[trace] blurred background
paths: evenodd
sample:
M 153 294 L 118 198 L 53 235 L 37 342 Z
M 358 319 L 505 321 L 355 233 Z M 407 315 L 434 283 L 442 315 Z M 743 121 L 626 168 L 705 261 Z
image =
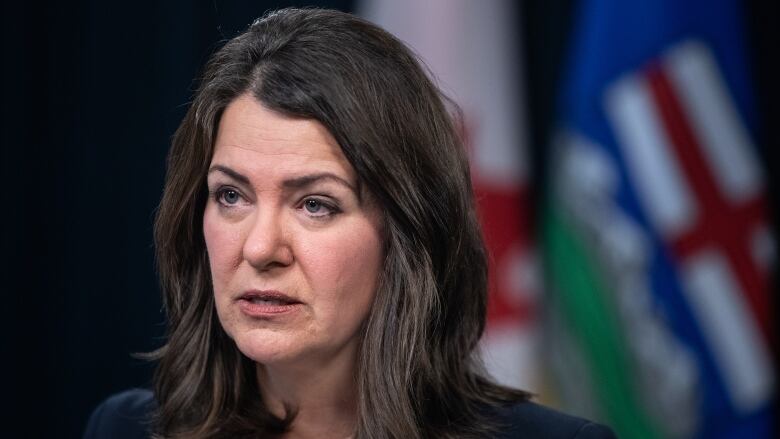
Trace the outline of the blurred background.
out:
M 622 438 L 776 438 L 776 244 L 772 218 L 777 218 L 778 163 L 773 131 L 779 117 L 777 77 L 778 4 L 768 0 L 557 0 L 517 2 L 497 0 L 195 1 L 173 0 L 164 2 L 13 2 L 2 5 L 2 122 L 0 150 L 3 312 L 2 324 L 4 437 L 80 437 L 90 411 L 111 392 L 150 385 L 153 366 L 130 355 L 158 348 L 163 343 L 164 323 L 153 260 L 152 219 L 162 191 L 167 146 L 190 101 L 200 70 L 210 54 L 270 8 L 311 5 L 359 13 L 396 34 L 420 55 L 445 93 L 462 106 L 480 212 L 491 255 L 491 304 L 488 328 L 482 346 L 489 369 L 500 381 L 534 391 L 542 403 L 610 424 Z

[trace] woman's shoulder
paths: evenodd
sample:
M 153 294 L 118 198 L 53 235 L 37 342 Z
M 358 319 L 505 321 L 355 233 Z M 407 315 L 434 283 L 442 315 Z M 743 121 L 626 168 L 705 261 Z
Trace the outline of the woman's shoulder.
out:
M 504 430 L 495 439 L 524 438 L 577 439 L 615 439 L 616 437 L 610 428 L 590 421 L 563 413 L 533 402 L 525 400 L 498 409 L 497 415 Z
M 157 405 L 152 392 L 145 389 L 132 389 L 114 395 L 105 400 L 91 413 L 83 439 L 99 439 L 103 438 L 122 439 L 144 439 L 150 437 L 151 415 Z

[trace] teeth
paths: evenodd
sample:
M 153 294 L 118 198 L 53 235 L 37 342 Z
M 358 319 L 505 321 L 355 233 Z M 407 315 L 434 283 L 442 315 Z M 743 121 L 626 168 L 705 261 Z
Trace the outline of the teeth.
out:
M 271 300 L 257 298 L 254 298 L 250 299 L 251 303 L 260 305 L 273 306 L 281 306 L 286 304 L 286 302 L 283 302 L 279 300 L 275 300 L 271 299 Z

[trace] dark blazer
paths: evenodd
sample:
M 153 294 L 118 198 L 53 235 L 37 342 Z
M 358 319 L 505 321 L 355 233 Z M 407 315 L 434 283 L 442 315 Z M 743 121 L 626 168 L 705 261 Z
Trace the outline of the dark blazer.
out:
M 508 427 L 494 439 L 540 438 L 549 439 L 616 439 L 611 430 L 605 426 L 567 415 L 531 402 L 521 402 L 500 410 L 497 415 L 502 424 Z M 156 406 L 152 392 L 140 389 L 133 389 L 110 397 L 96 408 L 89 419 L 84 439 L 144 439 L 149 437 L 149 416 Z

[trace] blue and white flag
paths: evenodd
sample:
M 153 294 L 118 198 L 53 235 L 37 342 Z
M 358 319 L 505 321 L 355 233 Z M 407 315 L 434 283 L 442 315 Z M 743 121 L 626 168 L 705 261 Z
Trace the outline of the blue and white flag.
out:
M 772 310 L 770 304 L 769 274 L 775 259 L 775 245 L 767 214 L 763 169 L 753 140 L 756 120 L 745 50 L 742 2 L 735 0 L 586 0 L 581 3 L 560 108 L 559 129 L 550 176 L 553 180 L 546 225 L 547 267 L 555 310 L 550 329 L 562 341 L 550 354 L 561 375 L 561 395 L 573 410 L 612 424 L 620 437 L 774 438 L 771 428 L 775 378 L 770 349 Z M 579 272 L 578 282 L 566 277 Z

